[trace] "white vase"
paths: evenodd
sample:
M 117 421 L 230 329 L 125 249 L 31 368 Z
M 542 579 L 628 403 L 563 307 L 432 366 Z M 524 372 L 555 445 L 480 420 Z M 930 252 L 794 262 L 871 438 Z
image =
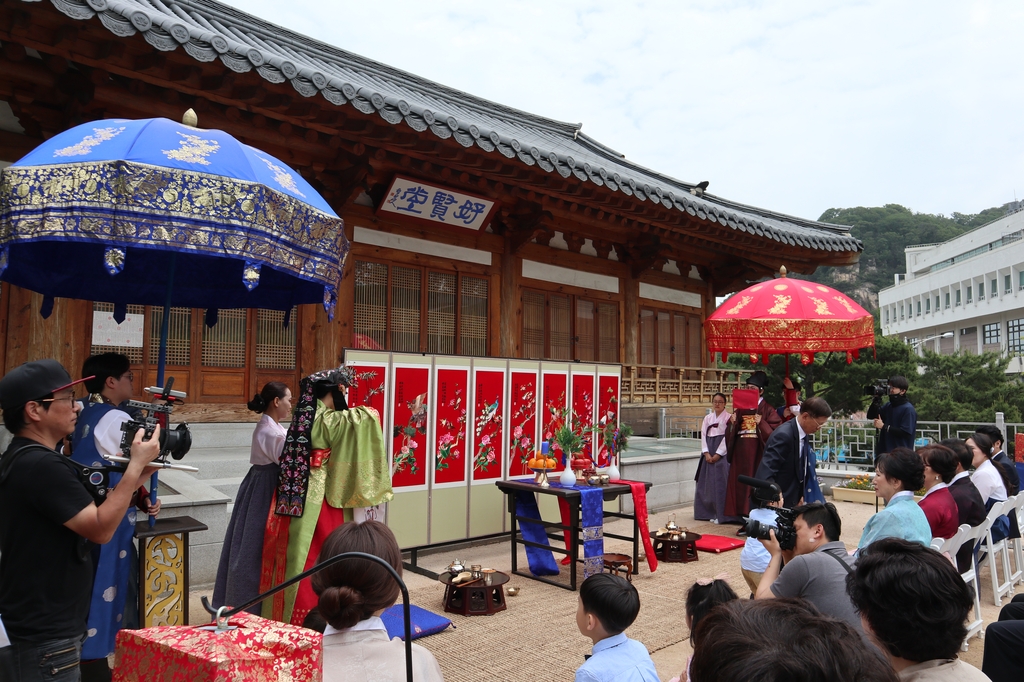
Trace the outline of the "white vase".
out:
M 576 476 L 570 465 L 567 465 L 565 469 L 561 473 L 559 479 L 560 484 L 564 486 L 572 486 L 576 484 Z
M 606 474 L 608 475 L 610 480 L 616 480 L 620 479 L 620 473 L 618 468 L 615 463 L 611 463 L 607 468 Z

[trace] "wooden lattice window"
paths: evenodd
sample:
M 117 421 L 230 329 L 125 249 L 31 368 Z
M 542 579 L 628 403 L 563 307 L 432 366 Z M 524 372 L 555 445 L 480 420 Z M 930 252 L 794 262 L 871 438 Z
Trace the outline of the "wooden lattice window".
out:
M 642 308 L 640 312 L 640 364 L 668 367 L 690 366 L 701 367 L 701 323 L 698 316 L 675 312 Z M 669 376 L 663 370 L 662 377 Z
M 455 322 L 457 314 L 457 275 L 450 273 L 428 272 L 428 303 L 427 308 L 428 352 L 436 354 L 454 354 L 456 346 L 456 329 Z
M 598 313 L 597 317 L 598 335 L 598 352 L 597 361 L 614 363 L 619 361 L 619 310 L 618 305 L 610 303 L 602 303 L 597 306 Z
M 184 307 L 172 307 L 169 318 L 169 328 L 167 348 L 166 364 L 172 366 L 187 366 L 191 364 L 191 331 L 192 309 Z M 163 307 L 153 306 L 150 310 L 150 339 L 149 362 L 154 365 L 158 364 L 161 333 L 161 327 L 163 320 Z
M 488 279 L 464 276 L 461 279 L 460 293 L 461 297 L 460 320 L 459 328 L 460 332 L 460 352 L 465 355 L 486 356 L 487 331 L 488 327 L 487 322 L 489 284 Z
M 388 266 L 373 262 L 355 261 L 354 331 L 358 335 L 353 344 L 360 348 L 383 349 L 387 347 L 388 272 Z
M 218 311 L 218 319 L 213 327 L 202 325 L 202 343 L 201 362 L 203 366 L 237 368 L 246 366 L 246 343 L 247 309 L 228 309 Z
M 94 355 L 103 353 L 114 352 L 126 355 L 134 366 L 142 363 L 143 349 L 141 346 L 131 346 L 91 344 L 90 354 Z M 93 306 L 94 314 L 105 315 L 114 312 L 114 305 L 110 303 L 94 302 Z M 144 316 L 145 311 L 145 307 L 141 305 L 128 305 L 126 311 L 128 315 L 137 316 Z
M 296 329 L 297 308 L 292 308 L 289 325 L 285 327 L 283 323 L 285 314 L 283 311 L 261 309 L 257 310 L 257 325 L 255 359 L 257 369 L 295 369 Z
M 587 362 L 619 362 L 619 306 L 615 303 L 599 303 L 585 298 L 562 294 L 524 290 L 522 295 L 523 313 L 522 342 L 522 357 L 531 359 L 576 360 Z
M 420 332 L 422 273 L 421 269 L 393 266 L 391 279 L 390 334 L 390 349 L 395 351 L 420 352 Z
M 489 283 L 488 279 L 449 272 L 363 261 L 355 263 L 354 343 L 356 347 L 407 352 L 425 352 L 443 354 L 486 355 L 488 336 L 488 307 Z

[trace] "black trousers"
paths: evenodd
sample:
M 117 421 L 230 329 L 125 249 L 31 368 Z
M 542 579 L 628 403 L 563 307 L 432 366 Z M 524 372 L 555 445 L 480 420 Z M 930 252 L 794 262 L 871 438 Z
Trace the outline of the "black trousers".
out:
M 1024 595 L 1016 595 L 1011 602 L 1001 609 L 998 622 L 990 624 L 986 629 L 982 671 L 994 682 L 1019 682 L 1024 668 Z

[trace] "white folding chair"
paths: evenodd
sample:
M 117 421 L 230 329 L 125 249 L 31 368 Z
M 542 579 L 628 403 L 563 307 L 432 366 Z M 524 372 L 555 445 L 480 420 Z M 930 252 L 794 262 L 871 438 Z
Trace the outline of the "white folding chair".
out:
M 1024 543 L 1020 537 L 1008 538 L 1008 543 L 1012 551 L 1014 569 L 1009 575 L 1009 579 L 1013 585 L 1024 583 Z M 1021 520 L 1024 515 L 1024 493 L 1019 493 L 1010 499 L 1014 501 L 1012 507 L 1015 511 L 1015 519 L 1018 526 L 1017 530 L 1020 531 Z
M 972 528 L 967 524 L 962 524 L 950 539 L 935 538 L 932 542 L 932 547 L 941 553 L 948 554 L 955 566 L 957 554 L 962 547 L 966 545 L 973 548 L 984 534 L 986 527 L 984 523 Z M 970 589 L 974 604 L 974 612 L 973 619 L 967 624 L 968 632 L 962 644 L 962 650 L 966 651 L 968 647 L 968 642 L 973 636 L 983 636 L 983 621 L 981 613 L 979 584 L 975 564 L 973 558 L 970 566 L 961 576 Z
M 1009 559 L 1009 549 L 1005 537 L 997 542 L 993 542 L 992 531 L 993 524 L 1001 516 L 1005 516 L 1007 512 L 1013 506 L 1013 501 L 1008 500 L 995 503 L 990 510 L 984 524 L 985 529 L 983 550 L 986 551 L 990 570 L 994 604 L 1000 607 L 1002 597 L 1013 593 L 1013 584 L 1009 579 L 1010 570 Z M 1000 583 L 999 572 L 1000 565 L 1005 579 Z

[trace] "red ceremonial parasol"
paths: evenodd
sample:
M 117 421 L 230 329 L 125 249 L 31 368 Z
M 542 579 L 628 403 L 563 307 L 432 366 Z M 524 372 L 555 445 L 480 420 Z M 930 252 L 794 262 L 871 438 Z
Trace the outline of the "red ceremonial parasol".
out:
M 817 283 L 786 278 L 786 270 L 783 266 L 780 278 L 755 284 L 731 296 L 706 320 L 704 326 L 709 351 L 713 360 L 716 353 L 721 353 L 723 362 L 730 353 L 749 353 L 754 363 L 759 356 L 766 365 L 770 354 L 800 354 L 803 365 L 812 363 L 816 352 L 844 351 L 849 362 L 858 355 L 861 348 L 874 347 L 874 321 L 872 315 L 843 293 Z

